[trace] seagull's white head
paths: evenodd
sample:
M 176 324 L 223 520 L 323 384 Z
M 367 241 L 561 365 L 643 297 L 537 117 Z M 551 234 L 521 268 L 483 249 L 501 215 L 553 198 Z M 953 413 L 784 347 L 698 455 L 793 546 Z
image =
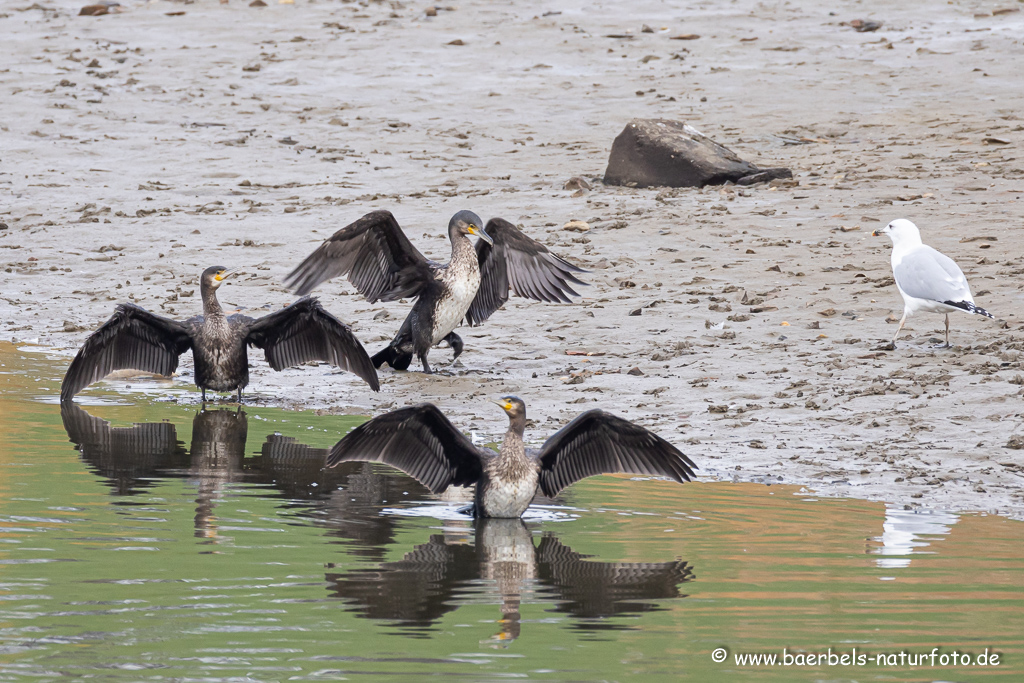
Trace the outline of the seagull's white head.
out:
M 913 222 L 905 219 L 896 219 L 880 230 L 876 230 L 872 232 L 872 236 L 879 236 L 885 234 L 890 237 L 894 245 L 913 245 L 922 243 L 919 230 Z

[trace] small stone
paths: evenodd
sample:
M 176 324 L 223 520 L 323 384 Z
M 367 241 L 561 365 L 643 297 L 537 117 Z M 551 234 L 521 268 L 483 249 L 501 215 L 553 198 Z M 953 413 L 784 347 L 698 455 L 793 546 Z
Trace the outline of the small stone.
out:
M 564 224 L 563 229 L 567 231 L 583 233 L 589 231 L 590 227 L 587 222 L 579 220 L 571 220 Z
M 642 308 L 639 308 L 632 310 L 629 312 L 629 316 L 641 316 L 642 314 Z
M 1012 436 L 1004 447 L 1011 449 L 1018 450 L 1024 449 L 1024 437 L 1018 436 Z
M 99 4 L 94 5 L 87 5 L 82 7 L 79 13 L 79 16 L 101 16 L 110 13 L 111 6 Z
M 261 7 L 265 7 L 268 5 L 262 0 L 252 0 L 254 1 L 249 4 L 249 7 L 255 7 L 259 8 Z
M 446 43 L 446 45 L 457 46 L 462 46 L 466 44 L 460 39 L 456 39 Z
M 746 186 L 779 179 L 791 179 L 793 176 L 791 169 L 783 167 L 776 167 L 762 170 L 756 173 L 743 177 L 736 181 L 736 184 Z
M 635 366 L 627 372 L 628 375 L 635 376 L 643 376 L 644 374 L 639 367 Z
M 856 19 L 849 22 L 849 26 L 860 32 L 872 32 L 877 30 L 882 26 L 882 22 L 878 21 Z
M 574 176 L 565 182 L 563 189 L 570 190 L 590 190 L 591 186 L 589 182 L 580 176 Z
M 426 16 L 431 17 L 437 16 L 437 11 L 436 7 L 432 6 L 425 8 L 425 12 Z

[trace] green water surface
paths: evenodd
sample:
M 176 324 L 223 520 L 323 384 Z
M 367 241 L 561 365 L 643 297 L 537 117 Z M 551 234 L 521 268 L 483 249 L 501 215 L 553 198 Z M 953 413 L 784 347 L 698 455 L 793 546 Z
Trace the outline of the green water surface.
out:
M 86 391 L 82 408 L 61 410 L 55 399 L 63 363 L 6 345 L 0 353 L 0 680 L 201 681 L 404 680 L 443 676 L 463 680 L 826 680 L 831 681 L 1024 680 L 1024 525 L 994 516 L 906 510 L 903 504 L 821 499 L 796 487 L 592 478 L 538 509 L 525 521 L 476 524 L 456 512 L 459 502 L 432 496 L 414 481 L 387 468 L 362 464 L 323 472 L 323 452 L 362 419 L 253 407 L 213 406 L 202 412 L 189 392 L 172 402 Z M 777 666 L 736 663 L 736 654 L 880 653 L 929 652 L 999 653 L 999 665 Z M 726 662 L 712 661 L 715 648 L 726 648 Z

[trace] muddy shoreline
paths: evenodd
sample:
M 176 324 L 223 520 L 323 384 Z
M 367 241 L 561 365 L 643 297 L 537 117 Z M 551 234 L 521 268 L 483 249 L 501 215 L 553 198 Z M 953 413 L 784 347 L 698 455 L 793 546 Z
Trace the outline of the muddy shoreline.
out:
M 881 499 L 905 505 L 1024 516 L 1024 452 L 1007 446 L 1023 435 L 1024 237 L 1019 229 L 1024 188 L 1024 96 L 1018 72 L 1024 12 L 996 14 L 984 3 L 886 5 L 793 3 L 773 8 L 745 1 L 723 7 L 689 4 L 671 9 L 641 0 L 625 17 L 617 4 L 519 3 L 511 7 L 472 2 L 427 17 L 420 6 L 326 2 L 285 4 L 126 2 L 119 13 L 85 18 L 72 3 L 5 3 L 0 18 L 10 48 L 0 58 L 3 101 L 0 228 L 0 333 L 5 340 L 42 345 L 69 356 L 119 301 L 130 300 L 161 314 L 183 318 L 199 312 L 198 274 L 207 265 L 243 266 L 248 272 L 221 290 L 222 301 L 257 315 L 292 301 L 280 279 L 328 234 L 374 208 L 389 208 L 428 257 L 447 258 L 446 223 L 459 208 L 510 220 L 590 272 L 582 300 L 567 306 L 513 300 L 480 328 L 459 328 L 467 349 L 454 367 L 447 348 L 431 353 L 438 376 L 382 371 L 382 392 L 373 396 L 357 378 L 322 367 L 273 373 L 261 359 L 254 363 L 249 400 L 287 407 L 370 414 L 419 401 L 436 401 L 459 425 L 487 436 L 504 431 L 503 415 L 484 398 L 511 391 L 525 398 L 538 442 L 578 412 L 598 406 L 634 419 L 681 445 L 710 479 L 802 484 L 822 494 Z M 792 167 L 796 183 L 678 190 L 606 187 L 599 183 L 614 136 L 634 117 L 682 119 L 757 165 Z M 885 349 L 903 304 L 891 280 L 888 240 L 869 234 L 898 216 L 916 221 L 926 240 L 962 265 L 978 302 L 997 317 L 955 316 L 950 350 L 930 348 L 941 336 L 941 315 L 912 317 L 897 350 Z M 328 309 L 350 324 L 372 354 L 397 330 L 408 305 L 367 303 L 337 280 L 316 291 Z M 858 33 L 847 24 L 855 18 L 883 20 L 878 32 Z M 590 192 L 564 188 L 573 175 L 589 179 Z M 570 219 L 588 223 L 585 233 L 562 229 Z

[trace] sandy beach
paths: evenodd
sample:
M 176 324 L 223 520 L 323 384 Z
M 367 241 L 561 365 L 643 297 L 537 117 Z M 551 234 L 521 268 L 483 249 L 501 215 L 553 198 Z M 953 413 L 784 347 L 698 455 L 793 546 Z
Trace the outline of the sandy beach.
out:
M 420 401 L 435 401 L 459 426 L 488 438 L 503 433 L 506 419 L 487 399 L 509 391 L 525 398 L 532 422 L 526 436 L 539 442 L 577 413 L 596 406 L 626 416 L 679 444 L 710 479 L 799 484 L 819 493 L 893 501 L 914 508 L 978 510 L 1024 518 L 1024 367 L 1024 235 L 1020 228 L 1024 175 L 1023 13 L 1017 3 L 715 3 L 605 2 L 461 3 L 428 13 L 424 4 L 333 2 L 125 2 L 105 16 L 78 16 L 82 2 L 5 0 L 0 6 L 5 48 L 0 55 L 0 332 L 5 340 L 42 345 L 68 357 L 122 300 L 180 319 L 199 313 L 198 274 L 214 263 L 247 270 L 219 291 L 222 301 L 255 316 L 293 301 L 280 280 L 325 237 L 372 209 L 391 209 L 416 246 L 431 258 L 447 259 L 446 222 L 460 208 L 507 219 L 590 273 L 581 300 L 564 306 L 513 299 L 480 328 L 459 328 L 467 349 L 453 367 L 447 348 L 430 354 L 438 375 L 381 371 L 382 392 L 373 395 L 358 378 L 322 366 L 274 373 L 255 352 L 250 403 L 371 414 Z M 633 117 L 681 119 L 759 166 L 789 166 L 793 182 L 697 189 L 605 187 L 601 182 L 612 140 Z M 931 347 L 943 338 L 941 314 L 911 317 L 896 349 L 887 348 L 904 305 L 891 277 L 889 239 L 870 235 L 896 217 L 917 222 L 925 241 L 957 261 L 970 280 L 976 301 L 996 317 L 953 315 L 950 350 Z M 369 304 L 340 279 L 316 291 L 326 308 L 350 324 L 372 354 L 392 338 L 409 304 Z M 877 31 L 858 32 L 849 24 L 857 19 L 883 22 Z M 184 357 L 181 383 L 191 382 L 191 359 Z M 564 188 L 577 175 L 592 189 Z M 583 231 L 563 229 L 571 219 L 588 224 Z

